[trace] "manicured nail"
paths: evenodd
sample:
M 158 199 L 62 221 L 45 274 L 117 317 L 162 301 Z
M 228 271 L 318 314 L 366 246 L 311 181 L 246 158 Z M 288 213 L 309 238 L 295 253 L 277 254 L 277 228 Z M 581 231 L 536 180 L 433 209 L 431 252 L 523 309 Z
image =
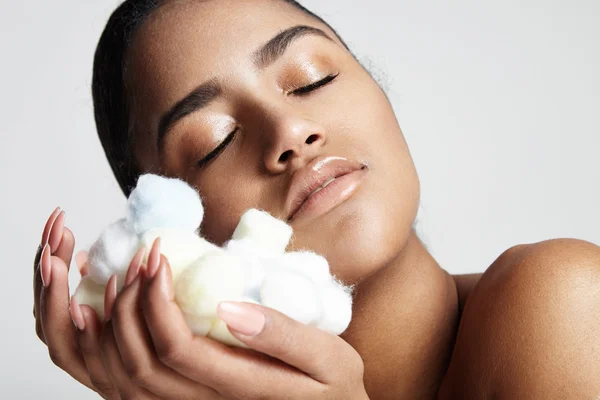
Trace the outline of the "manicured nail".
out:
M 48 242 L 53 225 L 60 212 L 60 207 L 56 207 L 56 208 L 51 214 L 48 219 L 43 232 L 41 244 L 43 248 Z
M 74 324 L 80 331 L 84 331 L 85 327 L 85 320 L 79 304 L 73 295 L 72 295 L 69 307 L 71 316 Z
M 138 276 L 146 250 L 145 247 L 141 247 L 136 253 L 132 260 L 128 270 L 126 276 L 124 284 L 125 287 L 129 286 L 135 279 Z
M 66 216 L 64 211 L 62 209 L 53 224 L 49 237 L 48 243 L 50 246 L 51 253 L 54 254 L 58 248 L 62 239 L 63 234 L 63 230 Z
M 110 320 L 113 306 L 117 296 L 117 278 L 114 274 L 109 280 L 106 288 L 104 304 L 104 319 L 106 323 Z
M 47 243 L 43 248 L 40 260 L 40 273 L 42 281 L 44 287 L 48 287 L 51 281 L 51 264 L 50 247 Z
M 155 240 L 151 250 L 148 258 L 147 269 L 147 274 L 150 279 L 154 278 L 160 264 L 160 237 Z
M 265 323 L 265 315 L 261 312 L 243 303 L 233 302 L 220 302 L 217 311 L 219 317 L 232 329 L 246 336 L 255 336 L 263 330 Z

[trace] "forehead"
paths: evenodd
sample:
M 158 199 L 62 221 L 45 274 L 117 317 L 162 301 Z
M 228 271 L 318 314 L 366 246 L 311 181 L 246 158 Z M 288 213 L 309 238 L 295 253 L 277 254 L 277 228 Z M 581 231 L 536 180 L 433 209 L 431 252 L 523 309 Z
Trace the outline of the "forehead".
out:
M 324 25 L 283 1 L 273 0 L 173 0 L 154 12 L 135 34 L 127 58 L 128 68 L 126 78 L 135 89 L 136 97 L 153 99 L 153 108 L 163 110 L 199 84 L 213 77 L 226 78 L 230 76 L 240 77 L 251 69 L 253 51 L 283 29 L 299 24 L 305 24 L 327 29 Z

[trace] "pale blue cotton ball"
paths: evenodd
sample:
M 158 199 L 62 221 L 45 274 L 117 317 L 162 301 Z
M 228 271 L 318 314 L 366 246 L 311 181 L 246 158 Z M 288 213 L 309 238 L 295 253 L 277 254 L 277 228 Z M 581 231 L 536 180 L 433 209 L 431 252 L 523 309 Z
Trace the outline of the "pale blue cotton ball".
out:
M 165 177 L 153 174 L 145 174 L 139 177 L 136 188 L 132 192 L 128 200 L 126 219 L 139 236 L 152 229 L 161 228 L 170 228 L 197 231 L 202 221 L 204 212 L 200 197 L 197 191 L 185 182 L 179 179 Z

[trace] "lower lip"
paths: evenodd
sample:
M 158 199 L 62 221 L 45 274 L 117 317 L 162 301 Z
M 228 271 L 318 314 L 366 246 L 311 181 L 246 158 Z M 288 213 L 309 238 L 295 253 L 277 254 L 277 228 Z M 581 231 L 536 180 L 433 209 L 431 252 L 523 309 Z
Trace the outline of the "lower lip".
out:
M 302 219 L 307 219 L 316 217 L 326 213 L 353 195 L 360 183 L 366 172 L 366 169 L 362 169 L 350 173 L 337 178 L 324 188 L 319 191 L 306 200 L 290 219 L 290 221 L 296 221 Z

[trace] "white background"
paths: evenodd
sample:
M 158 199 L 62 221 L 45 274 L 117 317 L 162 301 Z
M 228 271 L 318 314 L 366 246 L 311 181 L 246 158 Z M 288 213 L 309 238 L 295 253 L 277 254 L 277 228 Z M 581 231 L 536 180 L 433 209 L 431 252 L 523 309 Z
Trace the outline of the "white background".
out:
M 413 155 L 422 183 L 422 206 L 419 217 L 418 231 L 441 265 L 452 273 L 483 271 L 507 246 L 557 237 L 576 237 L 600 244 L 600 2 L 594 0 L 558 1 L 539 0 L 471 1 L 411 1 L 373 0 L 367 1 L 315 0 L 303 2 L 331 23 L 360 57 L 370 57 L 377 74 L 387 75 L 389 93 Z M 113 0 L 2 1 L 0 16 L 0 130 L 0 164 L 2 180 L 0 243 L 3 259 L 0 346 L 0 399 L 87 399 L 96 397 L 53 366 L 42 343 L 36 338 L 32 314 L 32 262 L 44 222 L 57 204 L 67 211 L 67 224 L 78 237 L 78 249 L 89 245 L 104 225 L 122 215 L 125 200 L 110 171 L 95 132 L 90 91 L 93 52 L 103 26 L 118 2 Z

